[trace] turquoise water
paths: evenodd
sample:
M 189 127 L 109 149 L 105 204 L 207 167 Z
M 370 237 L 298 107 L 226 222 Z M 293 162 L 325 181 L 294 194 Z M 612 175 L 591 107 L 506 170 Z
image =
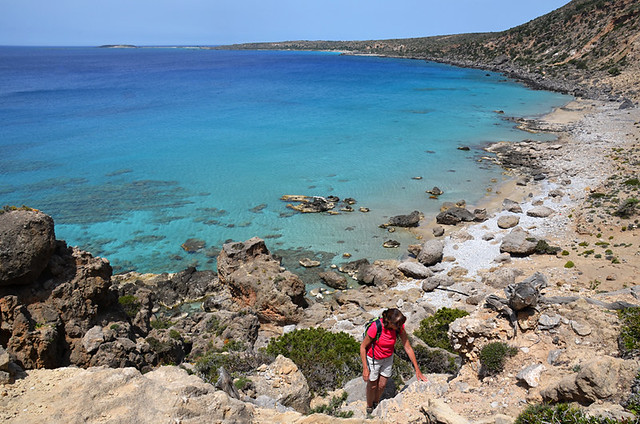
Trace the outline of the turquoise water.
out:
M 225 241 L 263 237 L 270 249 L 285 256 L 285 264 L 302 255 L 320 258 L 324 265 L 343 262 L 342 254 L 349 251 L 354 259 L 398 258 L 415 237 L 404 229 L 391 234 L 377 227 L 391 216 L 419 210 L 428 216 L 436 214 L 441 202 L 463 199 L 472 204 L 484 196 L 493 179 L 502 179 L 500 169 L 476 160 L 484 153 L 479 148 L 487 142 L 533 138 L 515 128 L 504 116 L 537 116 L 571 100 L 565 95 L 527 89 L 496 74 L 412 60 L 345 56 L 332 53 L 231 51 L 168 49 L 26 48 L 1 47 L 0 52 L 0 195 L 2 204 L 27 205 L 45 211 L 55 219 L 57 237 L 109 259 L 117 271 L 173 272 L 190 265 L 214 269 L 217 251 Z M 293 213 L 280 198 L 284 193 L 356 198 L 355 212 L 337 215 Z M 204 250 L 187 254 L 180 245 L 192 237 L 206 242 Z M 439 200 L 429 199 L 425 191 L 436 185 L 446 192 Z M 382 242 L 391 238 L 402 242 L 400 249 L 383 249 Z M 464 145 L 473 147 L 468 153 L 456 148 Z M 357 211 L 359 206 L 370 208 L 369 214 Z

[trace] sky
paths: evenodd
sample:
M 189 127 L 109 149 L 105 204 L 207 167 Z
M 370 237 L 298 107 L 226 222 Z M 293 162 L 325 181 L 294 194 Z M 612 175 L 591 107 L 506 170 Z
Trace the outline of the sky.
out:
M 158 45 L 211 45 L 265 41 L 306 40 L 358 40 L 417 37 L 460 33 L 502 31 L 529 21 L 566 4 L 567 0 L 289 0 L 0 0 L 0 45 L 40 45 L 77 46 L 113 44 Z

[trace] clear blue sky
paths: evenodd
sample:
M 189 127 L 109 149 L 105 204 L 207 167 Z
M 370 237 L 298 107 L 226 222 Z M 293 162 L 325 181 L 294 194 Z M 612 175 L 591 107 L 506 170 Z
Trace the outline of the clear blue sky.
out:
M 414 37 L 472 32 L 501 31 L 526 22 L 566 4 L 568 0 L 344 0 L 0 0 L 0 45 L 91 45 L 114 44 L 159 45 L 208 45 L 258 41 L 311 40 L 355 40 Z

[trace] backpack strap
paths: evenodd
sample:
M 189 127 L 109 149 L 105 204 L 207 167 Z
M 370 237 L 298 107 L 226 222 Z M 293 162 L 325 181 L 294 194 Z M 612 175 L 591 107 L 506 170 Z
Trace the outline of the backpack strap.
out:
M 380 319 L 378 317 L 372 324 L 376 324 L 376 336 L 372 341 L 371 345 L 372 353 L 372 358 L 375 362 L 375 345 L 376 341 L 378 341 L 381 335 L 382 328 L 382 324 Z

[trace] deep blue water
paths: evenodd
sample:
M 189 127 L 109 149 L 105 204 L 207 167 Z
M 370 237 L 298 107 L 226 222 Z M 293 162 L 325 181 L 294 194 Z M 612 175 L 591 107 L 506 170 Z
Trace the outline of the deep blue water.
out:
M 500 169 L 476 160 L 483 154 L 478 148 L 489 141 L 530 139 L 533 135 L 519 131 L 504 116 L 537 116 L 571 100 L 565 95 L 527 89 L 496 74 L 417 61 L 308 52 L 272 52 L 169 49 L 25 48 L 0 46 L 0 203 L 36 207 L 54 217 L 57 237 L 109 259 L 117 271 L 173 272 L 195 263 L 201 268 L 213 268 L 216 251 L 226 240 L 244 240 L 256 235 L 265 238 L 270 249 L 288 254 L 321 257 L 324 265 L 342 262 L 343 252 L 371 259 L 400 257 L 415 238 L 406 230 L 390 234 L 377 227 L 390 216 L 420 210 L 428 216 L 436 213 L 442 201 L 465 199 L 471 204 L 484 196 L 493 179 L 502 179 Z M 295 214 L 279 198 L 284 194 L 330 195 L 356 198 L 356 212 L 337 215 Z M 190 237 L 205 240 L 206 249 L 189 255 L 180 245 Z M 436 185 L 446 192 L 437 202 L 424 192 Z M 390 237 L 403 243 L 400 249 L 384 249 L 380 245 Z M 462 144 L 474 147 L 469 153 L 456 149 Z M 368 214 L 357 211 L 360 205 L 372 209 Z

